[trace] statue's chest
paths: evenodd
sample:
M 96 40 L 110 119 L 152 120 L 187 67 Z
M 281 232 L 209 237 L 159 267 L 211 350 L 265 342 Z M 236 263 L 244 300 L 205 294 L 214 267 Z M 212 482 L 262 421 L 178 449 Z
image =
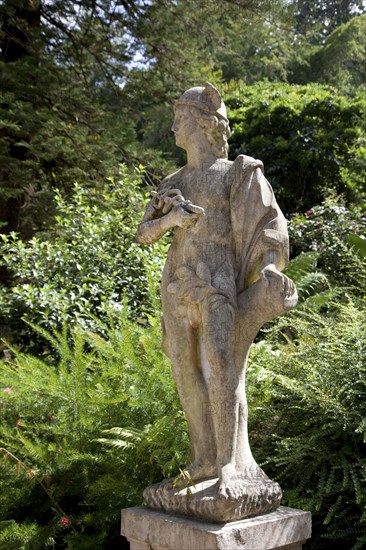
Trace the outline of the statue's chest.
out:
M 185 199 L 208 210 L 212 209 L 225 208 L 229 200 L 229 190 L 226 182 L 225 173 L 218 170 L 210 170 L 205 173 L 194 174 L 181 179 L 182 180 L 176 183 L 177 188 L 180 189 Z

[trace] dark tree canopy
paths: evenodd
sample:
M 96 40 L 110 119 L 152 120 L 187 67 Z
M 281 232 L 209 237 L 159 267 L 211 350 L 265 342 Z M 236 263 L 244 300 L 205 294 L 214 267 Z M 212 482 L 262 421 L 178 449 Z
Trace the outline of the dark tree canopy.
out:
M 317 33 L 319 41 L 342 24 L 347 22 L 356 15 L 365 12 L 365 5 L 363 0 L 295 0 L 294 3 L 296 25 L 295 26 L 296 31 L 302 34 L 312 33 L 315 37 L 315 33 Z
M 51 205 L 49 190 L 57 186 L 67 193 L 75 181 L 99 185 L 109 176 L 119 162 L 148 163 L 162 173 L 166 161 L 158 150 L 169 151 L 172 143 L 164 137 L 170 134 L 169 101 L 189 85 L 209 79 L 220 81 L 222 72 L 215 67 L 215 45 L 225 37 L 226 27 L 236 17 L 246 22 L 250 15 L 269 10 L 274 3 L 267 1 L 240 0 L 218 4 L 209 0 L 203 2 L 161 1 L 147 2 L 126 0 L 76 1 L 4 0 L 0 12 L 0 25 L 2 48 L 0 63 L 2 89 L 0 108 L 3 129 L 0 139 L 0 223 L 4 232 L 20 231 L 26 239 L 35 230 L 44 228 L 50 220 L 47 211 Z M 142 56 L 141 68 L 136 67 L 135 55 Z
M 1 76 L 0 114 L 2 122 L 0 138 L 0 222 L 3 232 L 20 231 L 25 239 L 36 230 L 47 228 L 52 210 L 51 190 L 58 186 L 67 196 L 76 180 L 98 190 L 121 162 L 148 165 L 147 173 L 157 179 L 182 160 L 181 154 L 174 145 L 170 129 L 172 120 L 171 101 L 189 87 L 208 80 L 221 87 L 224 81 L 243 81 L 250 84 L 263 80 L 301 83 L 314 80 L 321 71 L 326 82 L 340 81 L 327 60 L 312 43 L 312 35 L 316 36 L 318 45 L 336 27 L 363 10 L 359 0 L 323 2 L 268 0 L 226 0 L 221 2 L 189 0 L 119 1 L 115 0 L 83 1 L 4 0 L 0 8 Z M 332 33 L 324 47 L 333 51 L 337 42 Z M 362 78 L 362 62 L 359 51 L 359 75 L 357 82 Z

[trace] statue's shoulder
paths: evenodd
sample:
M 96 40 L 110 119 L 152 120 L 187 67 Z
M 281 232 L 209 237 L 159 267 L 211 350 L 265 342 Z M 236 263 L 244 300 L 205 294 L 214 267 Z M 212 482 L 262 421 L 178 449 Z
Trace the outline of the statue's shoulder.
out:
M 243 170 L 261 168 L 259 169 L 263 170 L 263 165 L 262 161 L 259 160 L 247 155 L 241 154 L 235 159 L 233 163 L 232 168 L 237 169 L 239 169 L 238 168 Z
M 228 182 L 233 192 L 237 188 L 244 188 L 248 189 L 252 187 L 252 184 L 262 179 L 263 167 L 263 163 L 259 160 L 243 154 L 237 157 L 232 164 L 231 168 L 228 173 Z M 252 177 L 256 174 L 256 178 Z
M 158 191 L 162 191 L 167 189 L 174 188 L 181 178 L 184 167 L 182 168 L 181 168 L 175 172 L 165 177 L 160 183 L 158 187 Z

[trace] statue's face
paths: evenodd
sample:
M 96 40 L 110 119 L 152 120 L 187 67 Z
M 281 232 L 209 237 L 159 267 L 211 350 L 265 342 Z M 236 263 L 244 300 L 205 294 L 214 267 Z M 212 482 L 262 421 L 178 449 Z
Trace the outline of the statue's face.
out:
M 173 133 L 174 131 L 175 137 L 176 145 L 181 148 L 186 149 L 197 138 L 199 133 L 202 140 L 201 130 L 195 119 L 187 108 L 183 107 L 176 107 L 175 111 L 175 115 L 174 122 L 172 128 Z

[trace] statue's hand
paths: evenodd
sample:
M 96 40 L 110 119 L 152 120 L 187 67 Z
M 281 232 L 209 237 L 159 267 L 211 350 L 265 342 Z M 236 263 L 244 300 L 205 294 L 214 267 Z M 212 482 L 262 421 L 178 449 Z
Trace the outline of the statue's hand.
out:
M 184 197 L 179 189 L 170 189 L 158 192 L 154 191 L 151 193 L 154 198 L 152 205 L 156 210 L 160 210 L 162 214 L 166 214 L 171 211 L 174 207 L 180 203 L 184 202 Z
M 204 209 L 200 207 L 196 206 L 192 204 L 188 201 L 184 201 L 176 205 L 169 214 L 173 225 L 178 226 L 184 229 L 187 229 L 194 225 L 201 216 L 204 215 Z
M 285 296 L 289 296 L 293 295 L 296 291 L 293 281 L 277 269 L 274 264 L 269 264 L 263 268 L 260 274 L 261 279 L 268 285 L 269 285 L 273 282 L 278 284 L 283 292 L 284 292 Z

